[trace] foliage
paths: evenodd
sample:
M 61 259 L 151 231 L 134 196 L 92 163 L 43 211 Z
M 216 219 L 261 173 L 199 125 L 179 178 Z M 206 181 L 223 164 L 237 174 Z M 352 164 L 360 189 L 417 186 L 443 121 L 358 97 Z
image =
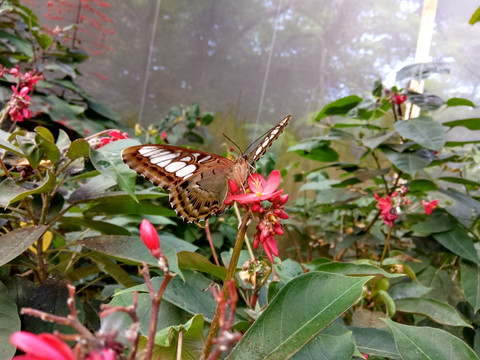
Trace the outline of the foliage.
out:
M 349 359 L 353 357 L 400 359 L 478 359 L 479 347 L 480 274 L 478 253 L 479 219 L 478 145 L 476 140 L 449 137 L 450 129 L 462 127 L 467 132 L 478 129 L 478 118 L 455 119 L 456 106 L 474 106 L 468 99 L 453 98 L 446 101 L 432 94 L 418 94 L 395 88 L 386 90 L 378 80 L 370 98 L 351 95 L 328 104 L 316 114 L 315 122 L 324 122 L 325 134 L 304 140 L 289 149 L 293 159 L 300 157 L 319 163 L 317 170 L 294 175 L 303 196 L 287 203 L 288 196 L 277 189 L 281 180 L 279 171 L 272 171 L 267 181 L 258 174 L 249 178 L 250 193 L 230 182 L 230 200 L 241 204 L 245 214 L 239 229 L 232 212 L 211 220 L 206 230 L 195 225 L 182 223 L 170 208 L 167 194 L 138 177 L 121 161 L 121 150 L 141 142 L 202 144 L 209 139 L 207 126 L 214 120 L 212 114 L 202 114 L 198 105 L 174 108 L 156 127 L 136 128 L 137 141 L 121 130 L 106 129 L 118 118 L 74 84 L 75 64 L 86 56 L 71 50 L 41 31 L 31 11 L 15 2 L 2 2 L 3 75 L 1 84 L 6 93 L 1 126 L 11 121 L 0 133 L 2 176 L 0 195 L 2 233 L 0 245 L 1 358 L 11 358 L 16 350 L 7 343 L 13 332 L 14 344 L 29 354 L 27 341 L 64 350 L 64 358 L 107 358 L 115 348 L 117 358 L 142 358 L 145 354 L 170 359 L 182 352 L 182 358 L 198 358 L 213 349 L 210 358 L 249 359 L 324 358 Z M 241 248 L 251 217 L 260 222 L 252 233 L 257 247 L 261 242 L 267 255 L 252 258 Z M 400 71 L 400 79 L 446 72 L 444 64 L 414 64 Z M 286 231 L 295 242 L 295 252 L 278 249 L 274 237 Z M 27 92 L 21 80 L 35 68 L 46 77 Z M 355 161 L 347 161 L 336 149 L 340 143 L 356 148 Z M 31 119 L 12 116 L 12 108 L 32 109 Z M 436 120 L 439 110 L 449 111 L 454 119 L 442 124 Z M 62 340 L 73 340 L 72 333 L 83 339 L 71 351 Z M 422 108 L 421 116 L 409 118 L 412 103 Z M 210 262 L 219 250 L 224 266 Z M 102 347 L 80 351 L 86 343 Z M 219 288 L 224 281 L 224 290 L 204 291 L 210 287 Z M 84 131 L 100 131 L 84 138 Z M 54 330 L 64 335 L 52 339 Z M 208 237 L 213 247 L 205 245 Z

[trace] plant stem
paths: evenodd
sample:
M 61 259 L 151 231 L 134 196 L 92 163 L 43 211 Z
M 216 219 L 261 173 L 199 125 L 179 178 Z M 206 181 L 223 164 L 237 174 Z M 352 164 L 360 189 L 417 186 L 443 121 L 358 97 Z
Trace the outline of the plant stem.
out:
M 248 226 L 247 225 L 251 215 L 248 211 L 244 216 L 241 223 L 232 254 L 224 281 L 224 283 L 222 291 L 224 300 L 228 299 L 228 285 L 230 281 L 234 276 L 240 254 L 243 244 L 246 232 Z M 215 337 L 219 327 L 220 312 L 222 311 L 218 305 L 207 337 L 202 355 L 202 359 L 206 359 L 211 351 L 213 345 L 213 341 Z
M 391 235 L 393 228 L 393 226 L 391 226 L 390 228 L 389 226 L 389 231 L 387 235 L 387 238 L 385 244 L 380 261 L 380 266 L 382 266 L 384 258 L 385 258 L 387 248 L 389 247 L 389 243 Z

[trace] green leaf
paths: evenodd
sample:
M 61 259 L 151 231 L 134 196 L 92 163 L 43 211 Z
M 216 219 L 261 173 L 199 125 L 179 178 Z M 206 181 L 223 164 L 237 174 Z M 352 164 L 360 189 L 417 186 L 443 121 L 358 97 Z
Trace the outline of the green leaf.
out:
M 10 143 L 8 140 L 11 134 L 7 132 L 0 129 L 0 147 L 17 155 L 22 156 L 24 155 L 20 148 L 17 147 Z
M 480 309 L 480 268 L 478 265 L 470 263 L 471 262 L 461 261 L 461 281 L 463 292 L 467 301 L 472 307 L 475 313 Z
M 72 159 L 88 157 L 89 155 L 90 147 L 87 141 L 83 139 L 77 139 L 72 142 L 68 148 L 66 155 L 68 158 Z
M 349 111 L 356 106 L 361 103 L 362 100 L 363 99 L 356 95 L 352 95 L 339 99 L 328 104 L 318 113 L 314 120 L 315 121 L 319 121 L 324 118 L 328 116 L 335 115 L 346 116 Z
M 53 189 L 56 183 L 56 179 L 54 175 L 49 171 L 47 173 L 47 177 L 42 184 L 31 190 L 27 189 L 16 184 L 14 180 L 10 178 L 5 179 L 4 181 L 0 183 L 0 206 L 5 207 L 29 196 L 33 194 L 37 194 L 44 193 L 48 192 Z
M 45 70 L 62 72 L 63 73 L 68 76 L 72 78 L 76 78 L 77 75 L 73 66 L 64 62 L 59 59 L 56 59 L 55 62 L 51 62 L 44 65 Z
M 361 295 L 364 284 L 372 277 L 352 277 L 322 272 L 311 272 L 297 277 L 285 285 L 275 297 L 266 309 L 252 325 L 227 358 L 231 360 L 244 359 L 286 359 L 297 352 L 311 339 L 357 301 Z
M 417 314 L 425 316 L 438 323 L 445 325 L 453 326 L 472 327 L 471 325 L 465 322 L 451 305 L 445 303 L 434 299 L 422 298 L 403 298 L 395 301 L 397 311 Z
M 21 324 L 17 307 L 14 301 L 10 298 L 8 290 L 4 284 L 0 282 L 0 355 L 0 359 L 11 359 L 16 352 L 16 348 L 11 344 L 9 340 L 11 336 L 15 331 L 19 331 L 21 328 Z
M 140 237 L 109 235 L 98 236 L 88 237 L 78 240 L 79 244 L 87 248 L 121 259 L 141 264 L 144 260 L 147 265 L 157 267 L 158 265 L 158 260 L 152 256 L 149 250 L 143 243 Z M 160 239 L 162 253 L 167 257 L 169 265 L 171 271 L 177 273 L 183 278 L 182 273 L 179 268 L 175 249 L 169 245 L 163 242 L 161 236 Z
M 89 109 L 106 118 L 116 121 L 120 121 L 122 119 L 121 118 L 120 114 L 115 111 L 104 104 L 90 97 L 84 97 L 88 104 L 89 108 Z
M 212 281 L 201 274 L 196 272 L 185 270 L 184 273 L 185 277 L 185 281 L 178 277 L 174 277 L 169 283 L 164 292 L 163 299 L 171 303 L 193 315 L 199 314 L 203 314 L 206 321 L 211 322 L 215 313 L 217 304 L 211 291 L 204 291 L 212 285 Z M 142 292 L 147 292 L 146 284 L 142 284 L 119 291 L 114 296 L 121 295 L 135 291 Z M 154 277 L 151 281 L 156 292 L 158 290 L 163 281 L 163 277 Z
M 430 292 L 432 288 L 424 286 L 414 282 L 410 283 L 401 283 L 394 286 L 389 290 L 389 294 L 391 295 L 392 299 L 397 300 L 405 298 L 421 297 L 425 295 Z
M 182 339 L 181 358 L 185 360 L 195 360 L 200 358 L 202 353 L 204 341 L 203 336 L 204 317 L 200 314 L 197 314 L 190 319 L 187 323 L 180 325 L 167 327 L 159 331 L 155 334 L 155 344 L 160 346 L 155 348 L 154 355 L 153 353 L 154 358 L 169 359 L 176 359 L 177 357 L 178 338 L 181 331 L 182 333 Z
M 394 135 L 396 135 L 394 131 L 385 132 L 385 131 L 381 133 L 373 136 L 362 138 L 362 141 L 363 145 L 373 150 L 374 149 L 385 142 L 389 139 Z
M 49 96 L 43 97 L 46 102 L 51 105 L 47 108 L 45 112 L 49 114 L 53 121 L 61 121 L 65 119 L 73 120 L 74 119 L 78 119 L 80 114 L 84 112 L 85 108 L 77 105 L 73 105 L 62 99 L 52 94 L 47 95 Z
M 119 187 L 129 193 L 132 198 L 136 200 L 135 193 L 134 194 L 135 187 L 136 173 L 129 168 L 122 160 L 121 155 L 121 151 L 127 147 L 137 145 L 139 142 L 129 139 L 127 140 L 119 140 L 108 144 L 96 150 L 90 148 L 90 157 L 93 165 L 100 173 L 113 179 L 118 183 Z
M 416 172 L 423 169 L 429 165 L 434 158 L 426 150 L 422 152 L 422 149 L 412 152 L 398 153 L 388 149 L 384 149 L 383 151 L 390 162 L 391 162 L 399 169 L 413 176 L 417 173 Z
M 436 110 L 445 104 L 445 101 L 441 98 L 435 95 L 427 94 L 421 94 L 410 91 L 408 93 L 408 100 L 412 103 L 418 106 L 423 110 L 428 111 L 432 111 Z
M 65 216 L 58 220 L 58 222 L 63 225 L 61 227 L 64 231 L 65 226 L 76 227 L 80 226 L 85 228 L 89 228 L 100 232 L 104 234 L 115 235 L 131 235 L 129 231 L 123 227 L 112 224 L 106 221 L 93 220 L 80 217 Z
M 412 230 L 425 236 L 435 233 L 441 233 L 446 232 L 452 229 L 456 225 L 457 221 L 451 215 L 444 211 L 440 209 L 435 209 L 430 216 L 428 216 L 424 222 L 418 222 L 412 225 L 411 228 Z
M 393 273 L 389 273 L 379 267 L 373 265 L 365 264 L 344 263 L 340 262 L 328 262 L 330 263 L 321 264 L 314 269 L 317 271 L 321 271 L 335 273 L 344 275 L 359 276 L 371 275 L 376 276 L 380 275 L 389 278 L 393 278 L 404 277 L 404 274 Z
M 474 108 L 475 106 L 473 102 L 467 99 L 454 97 L 455 98 L 451 98 L 448 100 L 446 102 L 447 107 L 460 106 L 468 106 Z
M 19 145 L 22 150 L 24 155 L 30 163 L 31 167 L 35 169 L 38 168 L 39 164 L 42 159 L 43 153 L 34 139 L 28 137 L 17 135 L 16 139 Z
M 480 130 L 480 118 L 471 118 L 467 119 L 464 119 L 449 121 L 442 123 L 442 125 L 450 127 L 454 127 L 461 126 L 468 128 L 470 130 Z
M 353 331 L 353 335 L 355 339 L 358 349 L 363 353 L 382 358 L 396 359 L 400 360 L 401 359 L 396 349 L 393 335 L 389 332 L 374 328 L 350 327 L 348 328 Z
M 53 44 L 53 40 L 51 36 L 50 35 L 45 33 L 40 33 L 42 34 L 35 34 L 35 37 L 37 41 L 43 50 L 47 49 L 47 48 Z
M 418 191 L 422 192 L 433 191 L 438 189 L 438 187 L 435 182 L 429 180 L 423 179 L 417 179 L 412 181 L 411 181 L 408 186 L 409 192 L 414 192 Z
M 377 290 L 377 295 L 382 299 L 386 306 L 387 311 L 387 315 L 391 318 L 395 315 L 397 308 L 396 309 L 396 304 L 389 294 L 384 290 Z
M 34 130 L 37 134 L 35 136 L 35 141 L 39 148 L 42 152 L 42 157 L 45 157 L 55 164 L 60 158 L 60 152 L 54 141 L 53 136 L 48 129 L 42 127 L 38 127 Z
M 25 56 L 28 58 L 33 58 L 34 56 L 33 50 L 32 48 L 32 44 L 28 41 L 19 36 L 14 35 L 9 33 L 4 30 L 0 30 L 0 38 L 4 41 L 6 41 L 14 47 L 16 52 Z
M 132 279 L 129 274 L 118 265 L 110 258 L 106 256 L 102 255 L 98 253 L 92 253 L 87 256 L 104 272 L 109 275 L 118 282 L 118 283 L 127 288 L 133 286 L 134 286 L 138 283 Z
M 408 65 L 399 70 L 396 76 L 396 80 L 397 82 L 401 81 L 405 79 L 416 79 L 420 81 L 428 78 L 432 74 L 439 73 L 437 74 L 445 73 L 449 73 L 450 69 L 448 64 L 444 62 L 432 62 L 428 63 L 419 63 Z
M 459 255 L 459 256 L 478 264 L 478 258 L 477 253 L 473 244 L 473 241 L 468 235 L 464 228 L 459 226 L 455 226 L 455 227 L 447 232 L 439 233 L 433 235 L 436 241 L 455 254 Z
M 186 251 L 182 251 L 177 254 L 178 258 L 178 264 L 180 268 L 199 271 L 208 274 L 213 275 L 223 280 L 226 274 L 226 268 L 222 267 L 212 264 L 207 258 L 200 254 L 192 252 Z
M 437 179 L 449 182 L 454 183 L 472 186 L 476 188 L 479 187 L 480 187 L 480 183 L 475 181 L 470 180 L 458 177 L 440 177 Z
M 395 123 L 394 127 L 401 136 L 414 141 L 425 148 L 433 150 L 440 150 L 445 145 L 446 139 L 446 135 L 442 125 L 429 117 L 419 117 L 409 120 L 399 121 Z
M 402 359 L 429 360 L 459 360 L 474 359 L 478 360 L 477 356 L 469 346 L 457 337 L 443 330 L 429 327 L 424 327 L 410 326 L 397 323 L 387 319 L 382 319 L 391 329 L 393 333 L 397 350 Z
M 476 9 L 469 21 L 469 24 L 472 25 L 479 21 L 480 21 L 480 7 Z
M 324 162 L 330 162 L 337 161 L 339 156 L 335 150 L 330 147 L 330 141 L 323 140 L 316 138 L 305 140 L 298 144 L 291 147 L 286 151 L 290 152 L 294 152 L 303 157 L 314 160 Z
M 213 114 L 207 113 L 201 119 L 201 124 L 205 126 L 207 126 L 213 122 L 214 118 Z
M 350 360 L 354 356 L 356 348 L 352 332 L 347 330 L 346 328 L 335 323 L 333 323 L 321 332 L 304 346 L 300 351 L 293 355 L 290 359 L 295 359 L 334 360 L 342 360 L 340 359 Z
M 132 214 L 155 215 L 160 215 L 168 217 L 176 216 L 175 212 L 172 209 L 163 207 L 153 203 L 149 200 L 135 202 L 132 198 L 126 200 L 123 196 L 118 198 L 103 202 L 90 208 L 84 212 L 84 216 L 89 216 L 121 214 Z
M 5 264 L 20 255 L 25 251 L 47 231 L 47 227 L 44 225 L 38 225 L 34 226 L 26 227 L 16 229 L 5 234 L 0 237 L 0 266 Z

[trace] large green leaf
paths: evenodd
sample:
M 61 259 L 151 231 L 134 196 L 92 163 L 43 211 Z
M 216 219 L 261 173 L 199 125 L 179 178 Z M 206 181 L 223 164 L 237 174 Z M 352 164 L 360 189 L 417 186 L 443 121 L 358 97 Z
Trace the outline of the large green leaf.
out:
M 316 138 L 305 140 L 291 147 L 286 151 L 290 152 L 294 152 L 303 157 L 309 159 L 317 161 L 326 162 L 330 162 L 337 161 L 339 157 L 338 153 L 330 147 L 330 141 L 328 141 Z
M 480 130 L 480 118 L 471 118 L 467 119 L 464 119 L 449 121 L 442 123 L 442 125 L 450 127 L 453 127 L 460 126 L 468 128 L 470 130 Z
M 125 287 L 136 286 L 137 282 L 133 280 L 131 276 L 123 269 L 110 258 L 99 253 L 90 253 L 89 257 L 102 271 L 109 275 L 114 279 L 120 284 Z
M 389 161 L 393 163 L 396 167 L 405 172 L 413 176 L 418 171 L 423 169 L 429 165 L 433 159 L 432 155 L 426 150 L 422 151 L 418 150 L 414 152 L 397 153 L 397 152 L 387 149 L 383 149 L 384 152 Z
M 20 255 L 25 251 L 47 231 L 47 227 L 44 225 L 38 225 L 34 226 L 26 227 L 16 229 L 5 234 L 0 237 L 0 266 L 5 264 Z
M 382 358 L 395 359 L 401 359 L 396 349 L 393 335 L 389 332 L 374 328 L 352 327 L 348 328 L 352 330 L 358 349 L 363 353 L 365 353 L 371 356 L 377 356 Z
M 473 244 L 473 240 L 469 236 L 465 229 L 459 226 L 455 226 L 454 228 L 446 232 L 434 234 L 433 236 L 439 243 L 452 252 L 462 257 L 475 263 L 478 263 L 478 257 L 477 253 Z
M 54 175 L 48 170 L 47 177 L 43 183 L 33 189 L 27 189 L 16 184 L 14 180 L 10 178 L 5 179 L 4 181 L 0 183 L 0 206 L 5 207 L 22 199 L 30 195 L 35 194 L 45 193 L 53 189 L 56 183 L 56 179 Z
M 429 327 L 419 327 L 400 324 L 387 319 L 383 319 L 389 326 L 393 332 L 394 337 L 397 350 L 402 359 L 415 360 L 457 360 L 478 359 L 475 353 L 468 345 L 458 338 L 451 334 L 443 330 Z
M 153 257 L 148 249 L 143 243 L 140 237 L 121 236 L 111 235 L 103 235 L 101 236 L 87 237 L 78 241 L 81 245 L 96 251 L 104 253 L 114 257 L 130 261 L 141 264 L 143 260 L 150 266 L 156 267 L 158 263 L 157 259 Z M 171 271 L 176 273 L 183 277 L 182 273 L 178 267 L 177 255 L 175 249 L 162 241 L 161 236 L 160 238 L 162 253 L 167 257 Z
M 385 132 L 385 131 L 381 133 L 373 136 L 367 137 L 362 138 L 362 144 L 371 149 L 374 149 L 385 142 L 389 139 L 394 135 L 396 135 L 394 131 Z
M 333 323 L 321 332 L 313 339 L 309 342 L 298 352 L 291 357 L 291 359 L 304 360 L 350 360 L 355 353 L 356 347 L 352 332 L 340 325 Z
M 362 99 L 356 95 L 352 95 L 339 99 L 328 104 L 323 108 L 319 112 L 313 121 L 318 121 L 328 116 L 335 115 L 346 116 L 349 111 L 360 103 L 361 103 Z
M 84 213 L 85 216 L 94 216 L 106 214 L 106 215 L 121 214 L 133 214 L 156 215 L 160 215 L 168 217 L 176 216 L 175 212 L 171 209 L 153 203 L 149 200 L 141 200 L 137 202 L 131 198 L 127 199 L 124 197 L 120 197 L 102 202 L 99 204 L 87 209 Z
M 417 63 L 405 66 L 397 72 L 396 79 L 397 82 L 406 79 L 411 79 L 424 80 L 432 74 L 439 73 L 449 73 L 450 69 L 448 64 L 444 62 L 430 62 L 428 63 Z
M 379 267 L 373 265 L 367 264 L 341 263 L 342 262 L 331 262 L 329 263 L 321 264 L 314 270 L 319 271 L 330 272 L 345 275 L 361 276 L 371 275 L 376 276 L 378 275 L 390 278 L 404 277 L 404 274 L 393 273 L 389 273 Z
M 211 291 L 204 291 L 212 285 L 212 281 L 201 274 L 196 272 L 184 270 L 185 281 L 178 277 L 174 277 L 169 283 L 164 292 L 163 299 L 171 303 L 193 315 L 202 313 L 206 321 L 211 322 L 215 313 L 217 304 Z M 141 284 L 115 293 L 115 296 L 121 295 L 135 291 L 142 292 L 147 292 L 146 284 Z M 155 291 L 159 291 L 158 290 L 163 281 L 163 277 L 156 277 L 151 279 Z
M 455 98 L 451 98 L 448 100 L 446 102 L 447 107 L 460 106 L 464 106 L 475 107 L 474 103 L 471 101 L 467 99 L 463 98 L 453 97 Z
M 97 150 L 91 149 L 90 156 L 93 165 L 100 173 L 113 179 L 117 182 L 120 188 L 128 192 L 132 198 L 136 199 L 134 192 L 135 187 L 136 173 L 129 168 L 122 160 L 121 156 L 121 152 L 124 148 L 135 145 L 138 145 L 138 141 L 128 139 L 126 140 L 118 140 L 101 147 Z
M 312 272 L 302 275 L 287 283 L 278 293 L 266 309 L 254 323 L 234 349 L 228 358 L 232 360 L 241 359 L 286 359 L 296 353 L 309 341 L 314 338 L 317 334 L 358 300 L 362 292 L 363 286 L 372 277 L 352 277 L 322 272 Z
M 0 148 L 2 148 L 15 154 L 23 157 L 23 153 L 20 148 L 16 147 L 7 140 L 9 139 L 11 134 L 5 131 L 0 129 Z
M 21 325 L 20 318 L 19 318 L 17 306 L 10 296 L 8 290 L 4 284 L 0 282 L 0 355 L 0 359 L 11 359 L 16 352 L 16 348 L 12 346 L 9 340 L 11 335 L 16 331 L 20 331 Z
M 226 274 L 226 268 L 212 264 L 207 258 L 200 254 L 194 252 L 188 251 L 182 251 L 177 254 L 178 258 L 178 264 L 180 268 L 185 269 L 195 270 L 204 273 L 213 275 L 221 279 L 224 279 Z
M 465 261 L 461 261 L 461 280 L 463 292 L 467 301 L 472 307 L 475 313 L 480 309 L 480 268 L 478 265 Z
M 418 117 L 410 120 L 397 121 L 394 126 L 398 133 L 403 137 L 414 141 L 425 148 L 433 150 L 440 150 L 445 145 L 446 135 L 442 125 L 429 117 Z
M 177 359 L 178 342 L 180 331 L 182 337 L 181 360 L 196 360 L 200 358 L 202 353 L 204 340 L 203 337 L 203 331 L 204 319 L 201 314 L 197 314 L 184 324 L 164 328 L 155 334 L 155 345 L 153 356 L 155 358 L 160 358 L 163 360 L 173 360 Z M 139 347 L 141 350 L 145 345 L 145 338 L 143 338 Z
M 444 211 L 439 209 L 435 209 L 430 216 L 427 217 L 425 221 L 421 222 L 417 222 L 411 226 L 411 229 L 418 233 L 422 235 L 429 235 L 433 233 L 440 233 L 445 232 L 451 230 L 455 226 L 457 222 L 455 218 L 448 213 Z
M 412 91 L 408 91 L 408 100 L 412 103 L 418 106 L 425 111 L 434 111 L 438 109 L 446 102 L 441 98 L 435 95 L 429 94 L 417 93 Z
M 453 326 L 472 327 L 463 320 L 452 306 L 443 302 L 434 299 L 422 298 L 403 298 L 395 301 L 397 311 L 409 313 L 413 313 L 426 316 L 432 320 L 440 324 Z

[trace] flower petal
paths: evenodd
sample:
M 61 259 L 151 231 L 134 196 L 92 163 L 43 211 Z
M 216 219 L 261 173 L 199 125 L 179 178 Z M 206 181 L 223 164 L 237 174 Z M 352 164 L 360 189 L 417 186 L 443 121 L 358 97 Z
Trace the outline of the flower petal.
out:
M 38 335 L 24 331 L 16 331 L 10 338 L 10 342 L 19 349 L 23 351 L 28 355 L 30 354 L 35 355 L 38 359 L 55 360 L 74 360 L 73 352 L 69 346 L 51 334 L 46 334 L 48 333 Z
M 264 178 L 260 174 L 256 173 L 249 175 L 248 182 L 249 189 L 254 193 L 263 192 L 266 182 Z
M 276 190 L 280 184 L 281 180 L 281 176 L 280 171 L 276 170 L 273 170 L 268 177 L 266 184 L 266 185 L 263 189 L 262 193 L 270 193 Z

